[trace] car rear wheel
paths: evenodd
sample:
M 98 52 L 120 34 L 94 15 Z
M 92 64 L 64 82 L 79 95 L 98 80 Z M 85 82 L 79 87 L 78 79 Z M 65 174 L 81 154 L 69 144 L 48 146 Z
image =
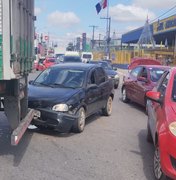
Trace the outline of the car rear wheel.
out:
M 108 100 L 107 100 L 105 108 L 102 109 L 103 115 L 108 116 L 110 116 L 112 112 L 112 101 L 113 101 L 111 96 L 109 96 Z
M 83 132 L 85 126 L 85 122 L 86 116 L 85 115 L 85 111 L 83 107 L 81 107 L 78 112 L 77 115 L 78 113 L 78 118 L 75 122 L 75 124 L 74 124 L 72 129 L 73 131 L 74 132 L 79 133 Z
M 155 147 L 154 158 L 154 163 L 153 161 L 154 165 L 153 167 L 155 178 L 158 180 L 166 180 L 167 178 L 166 177 L 162 171 L 161 167 L 160 158 L 159 147 L 157 146 Z
M 126 103 L 129 102 L 129 97 L 128 99 L 126 89 L 127 88 L 123 87 L 122 92 L 122 101 Z

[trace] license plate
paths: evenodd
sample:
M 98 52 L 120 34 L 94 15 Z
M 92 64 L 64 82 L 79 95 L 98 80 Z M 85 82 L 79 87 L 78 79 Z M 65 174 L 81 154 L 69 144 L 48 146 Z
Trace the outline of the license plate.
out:
M 41 116 L 41 112 L 39 111 L 35 111 L 34 118 L 40 118 Z

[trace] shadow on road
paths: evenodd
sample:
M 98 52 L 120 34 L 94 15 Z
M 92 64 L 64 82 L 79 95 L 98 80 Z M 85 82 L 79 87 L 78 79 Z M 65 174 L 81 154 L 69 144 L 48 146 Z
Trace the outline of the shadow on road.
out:
M 146 139 L 147 135 L 147 130 L 144 130 L 144 129 L 140 131 L 138 135 L 139 145 L 140 152 L 132 151 L 130 151 L 136 154 L 140 155 L 143 163 L 143 170 L 146 177 L 146 179 L 151 180 L 155 180 L 153 173 L 153 156 L 154 150 L 153 145 L 152 143 L 148 143 Z
M 23 157 L 30 142 L 32 137 L 32 133 L 27 131 L 23 137 L 18 145 L 19 146 L 11 146 L 11 132 L 10 127 L 7 120 L 4 115 L 4 117 L 0 120 L 0 156 L 4 156 L 11 155 L 14 157 L 13 162 L 13 164 L 15 167 L 19 165 Z M 2 117 L 2 113 L 1 116 Z
M 124 103 L 134 109 L 136 109 L 144 113 L 145 114 L 146 114 L 146 110 L 144 106 L 143 108 L 143 106 L 131 101 L 127 103 Z M 122 102 L 123 102 L 121 97 L 118 99 Z

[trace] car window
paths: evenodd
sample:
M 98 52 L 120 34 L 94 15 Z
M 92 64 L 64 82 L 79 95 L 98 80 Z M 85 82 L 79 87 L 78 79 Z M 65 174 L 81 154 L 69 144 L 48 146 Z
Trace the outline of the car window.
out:
M 138 74 L 142 77 L 147 78 L 147 70 L 144 66 L 140 74 Z
M 156 82 L 159 80 L 164 72 L 164 70 L 159 68 L 149 68 L 150 77 L 151 81 Z
M 106 81 L 106 74 L 104 70 L 102 69 L 104 68 L 98 67 L 96 71 L 97 75 L 97 83 L 100 84 Z
M 90 75 L 88 82 L 88 84 L 96 84 L 96 72 L 97 71 L 93 70 Z
M 162 80 L 158 88 L 158 90 L 161 94 L 161 97 L 164 97 L 166 89 L 168 82 L 170 74 L 171 73 L 167 73 L 163 79 Z
M 76 56 L 65 56 L 64 58 L 64 62 L 82 62 L 80 57 Z
M 92 57 L 92 55 L 90 54 L 83 54 L 83 58 L 91 59 Z
M 136 77 L 137 77 L 141 71 L 142 69 L 142 67 L 140 66 L 135 68 L 129 73 L 133 76 Z

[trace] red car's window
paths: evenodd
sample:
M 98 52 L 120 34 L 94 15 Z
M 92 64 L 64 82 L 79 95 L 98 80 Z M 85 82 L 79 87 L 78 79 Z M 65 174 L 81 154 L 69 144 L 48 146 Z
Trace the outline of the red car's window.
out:
M 151 81 L 156 82 L 159 80 L 164 72 L 164 70 L 157 68 L 151 68 L 149 69 L 150 75 L 150 77 Z
M 130 74 L 135 77 L 137 77 L 141 71 L 142 67 L 137 67 L 133 69 Z

